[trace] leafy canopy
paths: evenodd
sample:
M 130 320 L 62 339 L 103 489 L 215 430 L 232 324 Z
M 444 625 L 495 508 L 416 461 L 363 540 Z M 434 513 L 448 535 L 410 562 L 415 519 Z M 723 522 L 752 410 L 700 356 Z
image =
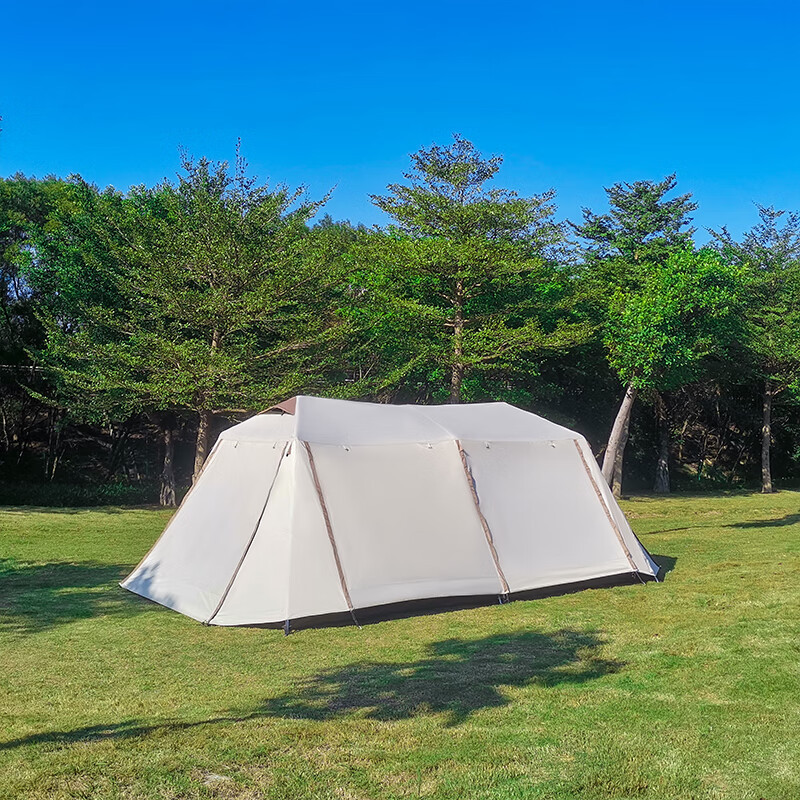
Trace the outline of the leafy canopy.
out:
M 555 250 L 564 244 L 564 229 L 553 221 L 553 191 L 524 199 L 514 192 L 485 186 L 498 171 L 503 160 L 496 155 L 485 159 L 470 141 L 456 135 L 451 145 L 426 147 L 411 156 L 412 168 L 405 176 L 407 183 L 390 184 L 387 195 L 371 199 L 395 221 L 388 231 L 376 231 L 364 236 L 358 254 L 363 302 L 353 308 L 369 336 L 363 343 L 369 374 L 379 390 L 404 383 L 416 399 L 475 399 L 503 395 L 516 378 L 535 373 L 537 360 L 546 352 L 571 345 L 588 335 L 586 327 L 571 324 L 566 310 L 567 280 L 555 264 Z
M 741 312 L 743 273 L 741 269 L 724 261 L 713 251 L 685 249 L 671 255 L 664 263 L 654 264 L 642 279 L 637 291 L 618 287 L 611 301 L 605 338 L 610 363 L 623 381 L 639 389 L 667 390 L 687 384 L 699 377 L 709 358 L 723 356 L 730 345 L 740 339 L 742 334 Z

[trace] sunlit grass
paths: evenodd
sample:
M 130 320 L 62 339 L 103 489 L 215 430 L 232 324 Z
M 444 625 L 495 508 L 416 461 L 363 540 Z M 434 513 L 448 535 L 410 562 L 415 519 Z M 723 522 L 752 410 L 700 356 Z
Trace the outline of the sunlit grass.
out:
M 155 510 L 7 510 L 0 512 L 0 798 L 407 798 L 799 798 L 800 779 L 800 494 L 785 492 L 772 496 L 636 498 L 624 506 L 648 549 L 670 570 L 663 583 L 631 586 L 346 628 L 300 631 L 287 638 L 276 630 L 209 628 L 129 594 L 116 584 L 147 549 L 169 516 Z

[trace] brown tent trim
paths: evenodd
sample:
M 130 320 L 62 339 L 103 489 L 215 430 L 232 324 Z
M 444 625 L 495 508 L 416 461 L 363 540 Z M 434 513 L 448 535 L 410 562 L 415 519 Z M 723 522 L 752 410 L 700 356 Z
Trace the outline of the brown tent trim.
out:
M 267 506 L 278 475 L 286 454 L 289 442 L 284 442 L 278 464 L 269 486 L 263 506 L 245 548 L 228 584 L 223 592 L 217 605 L 210 616 L 204 623 L 209 625 L 221 609 L 234 583 L 252 545 L 260 525 Z
M 481 510 L 474 479 L 469 467 L 466 454 L 459 440 L 455 440 L 460 456 L 462 465 L 469 489 L 488 545 L 494 564 L 496 570 L 501 582 L 504 595 L 508 595 L 510 591 L 509 585 L 502 570 L 494 543 L 491 531 L 487 521 Z
M 619 528 L 613 517 L 591 470 L 586 460 L 585 456 L 578 440 L 573 438 L 573 443 L 579 455 L 585 470 L 591 482 L 595 492 L 604 510 L 606 516 L 619 542 L 633 571 L 638 573 L 638 568 L 635 563 Z
M 266 414 L 278 411 L 284 413 L 291 415 L 295 415 L 296 411 L 297 397 L 295 396 L 259 412 L 259 414 Z
M 353 613 L 353 604 L 349 592 L 340 558 L 335 540 L 328 510 L 322 490 L 312 450 L 308 442 L 301 441 L 308 454 L 310 467 L 315 488 L 321 508 L 329 540 L 332 550 L 340 581 L 341 586 L 348 608 L 349 612 Z

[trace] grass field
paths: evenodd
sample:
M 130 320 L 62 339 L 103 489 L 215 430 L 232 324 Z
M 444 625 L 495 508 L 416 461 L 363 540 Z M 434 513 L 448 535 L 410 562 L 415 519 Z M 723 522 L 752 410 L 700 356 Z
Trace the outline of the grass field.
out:
M 800 493 L 784 492 L 773 496 L 637 498 L 623 504 L 645 545 L 669 571 L 663 583 L 595 590 L 554 598 L 391 621 L 363 627 L 300 631 L 287 638 L 275 630 L 209 628 L 122 591 L 116 583 L 142 555 L 167 521 L 167 513 L 150 510 L 0 510 L 0 798 L 432 798 L 800 798 Z

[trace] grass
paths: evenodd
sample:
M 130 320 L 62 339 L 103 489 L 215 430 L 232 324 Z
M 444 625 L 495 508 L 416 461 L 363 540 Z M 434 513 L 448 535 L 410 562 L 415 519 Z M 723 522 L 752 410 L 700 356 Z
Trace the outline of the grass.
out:
M 209 628 L 122 591 L 116 584 L 155 539 L 169 515 L 151 510 L 0 509 L 0 798 L 341 798 L 737 798 L 799 798 L 800 788 L 800 493 L 786 492 L 771 496 L 635 498 L 624 507 L 646 546 L 670 570 L 663 583 L 587 591 L 567 596 L 392 621 L 364 627 L 301 631 L 285 638 L 276 630 Z

